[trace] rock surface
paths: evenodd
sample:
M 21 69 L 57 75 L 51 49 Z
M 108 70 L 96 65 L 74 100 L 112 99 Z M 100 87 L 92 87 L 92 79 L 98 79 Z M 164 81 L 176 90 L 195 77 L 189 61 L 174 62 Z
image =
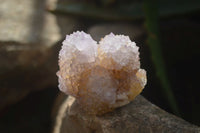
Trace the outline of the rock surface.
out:
M 158 133 L 164 132 L 167 133 L 200 133 L 200 128 L 164 111 L 158 107 L 154 105 L 141 96 L 137 96 L 135 100 L 129 104 L 120 108 L 119 108 L 112 112 L 101 116 L 93 116 L 87 115 L 84 111 L 80 109 L 80 107 L 74 97 L 66 97 L 61 103 L 58 110 L 55 122 L 53 133 L 83 133 L 81 132 L 88 133 L 133 133 L 131 132 L 138 133 L 151 133 L 149 132 Z
M 54 3 L 50 0 L 1 0 L 0 9 L 0 76 L 0 110 L 6 106 L 10 104 L 15 103 L 24 97 L 31 92 L 36 90 L 40 90 L 50 86 L 57 86 L 57 80 L 55 75 L 57 68 L 57 60 L 58 50 L 54 46 L 61 38 L 65 36 L 63 32 L 67 33 L 71 32 L 77 28 L 79 24 L 76 20 L 65 16 L 57 16 L 48 12 L 46 9 L 47 4 Z
M 57 59 L 58 47 L 60 46 L 49 47 L 49 48 L 32 45 L 19 44 L 15 42 L 4 43 L 0 42 L 0 110 L 10 104 L 15 103 L 24 97 L 28 94 L 33 91 L 40 90 L 49 87 L 58 85 L 57 84 L 57 79 L 55 74 L 58 68 L 57 67 Z
M 48 12 L 46 9 L 47 1 L 49 5 L 49 2 L 46 0 L 14 0 L 1 0 L 0 9 L 0 41 L 13 41 L 25 44 L 33 44 L 51 45 L 58 41 L 62 36 L 61 32 L 60 34 L 60 29 L 65 30 L 66 33 L 70 32 L 74 30 L 74 26 L 78 24 L 77 23 L 76 21 L 70 18 L 66 17 L 58 17 L 63 19 L 62 20 L 58 20 L 65 24 L 65 26 L 59 27 L 56 16 Z

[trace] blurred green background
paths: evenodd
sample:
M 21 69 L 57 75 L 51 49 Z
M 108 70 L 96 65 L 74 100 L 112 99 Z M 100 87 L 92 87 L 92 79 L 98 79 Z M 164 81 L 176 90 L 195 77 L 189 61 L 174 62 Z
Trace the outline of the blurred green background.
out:
M 200 0 L 189 1 L 185 0 L 155 0 L 151 1 L 145 0 L 141 1 L 137 0 L 43 0 L 14 0 L 2 0 L 0 3 L 0 96 L 0 132 L 4 133 L 19 132 L 21 133 L 26 132 L 51 132 L 54 118 L 54 111 L 56 107 L 56 102 L 59 97 L 59 92 L 57 86 L 57 78 L 55 74 L 58 68 L 57 63 L 58 50 L 60 49 L 61 43 L 65 35 L 77 30 L 82 30 L 90 33 L 92 37 L 98 41 L 100 38 L 109 33 L 129 35 L 132 41 L 135 41 L 140 48 L 141 67 L 147 71 L 148 82 L 142 94 L 150 101 L 163 109 L 180 117 L 196 125 L 200 125 L 200 90 L 198 85 L 199 79 L 200 69 L 200 41 L 199 37 L 200 33 Z

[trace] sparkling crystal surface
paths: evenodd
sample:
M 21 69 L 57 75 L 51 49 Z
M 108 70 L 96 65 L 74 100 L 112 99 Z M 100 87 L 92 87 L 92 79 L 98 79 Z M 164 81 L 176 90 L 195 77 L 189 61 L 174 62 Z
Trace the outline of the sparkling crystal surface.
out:
M 138 95 L 139 95 L 146 84 L 146 70 L 140 69 L 140 65 L 138 48 L 135 43 L 130 40 L 128 36 L 120 35 L 115 35 L 111 33 L 107 35 L 98 43 L 92 39 L 90 35 L 83 32 L 78 31 L 70 35 L 67 35 L 59 54 L 59 67 L 60 69 L 57 73 L 59 80 L 59 89 L 65 93 L 74 96 L 82 107 L 86 111 L 91 114 L 102 114 L 111 111 L 116 108 L 127 104 L 131 101 Z

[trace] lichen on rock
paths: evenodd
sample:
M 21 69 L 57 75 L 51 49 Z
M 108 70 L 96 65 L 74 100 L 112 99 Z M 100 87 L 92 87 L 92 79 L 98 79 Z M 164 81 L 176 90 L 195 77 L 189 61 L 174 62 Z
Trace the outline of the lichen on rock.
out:
M 57 73 L 59 80 L 59 89 L 65 93 L 74 96 L 77 100 L 80 105 L 87 113 L 92 114 L 102 114 L 111 111 L 116 108 L 127 104 L 140 94 L 146 84 L 146 70 L 140 69 L 140 65 L 138 48 L 135 43 L 130 40 L 128 36 L 120 35 L 115 35 L 111 33 L 107 35 L 97 44 L 97 42 L 93 40 L 91 36 L 87 34 L 82 31 L 81 32 L 77 31 L 70 35 L 67 35 L 59 54 L 59 65 L 60 69 Z

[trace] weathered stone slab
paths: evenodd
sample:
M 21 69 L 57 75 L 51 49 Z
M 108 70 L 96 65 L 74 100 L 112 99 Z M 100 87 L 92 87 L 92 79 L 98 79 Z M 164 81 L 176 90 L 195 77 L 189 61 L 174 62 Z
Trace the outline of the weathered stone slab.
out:
M 72 32 L 74 29 L 75 25 L 77 25 L 77 21 L 68 17 L 64 16 L 59 16 L 63 19 L 58 19 L 64 23 L 65 23 L 65 26 L 61 27 L 59 27 L 56 17 L 56 16 L 50 13 L 46 10 L 47 1 L 45 0 L 1 0 L 0 9 L 0 41 L 13 41 L 22 43 L 27 44 L 39 44 L 37 43 L 48 45 L 52 45 L 62 37 L 60 30 L 60 29 L 65 30 L 66 33 Z
M 180 118 L 179 118 L 164 111 L 151 103 L 142 96 L 138 96 L 134 101 L 127 105 L 117 109 L 114 111 L 101 116 L 95 116 L 87 115 L 87 113 L 82 110 L 73 97 L 68 97 L 66 96 L 65 100 L 61 103 L 57 115 L 53 133 L 83 133 L 81 132 L 88 133 L 134 133 L 151 133 L 149 132 L 158 133 L 163 133 L 161 132 L 170 133 L 200 133 L 200 128 L 189 123 Z
M 67 34 L 75 30 L 79 24 L 75 19 L 70 18 L 66 16 L 57 16 L 48 12 L 46 9 L 46 5 L 53 3 L 52 1 L 48 0 L 1 0 L 0 9 L 0 76 L 0 110 L 6 106 L 10 104 L 14 103 L 18 101 L 24 97 L 29 93 L 36 90 L 40 90 L 50 86 L 57 86 L 57 79 L 55 75 L 57 68 L 57 61 L 58 51 L 54 46 L 57 42 Z
M 48 48 L 44 47 L 41 47 L 37 45 L 29 45 L 21 44 L 14 42 L 9 42 L 4 43 L 0 42 L 0 110 L 6 106 L 10 104 L 14 103 L 18 101 L 24 97 L 29 93 L 33 91 L 40 90 L 49 87 L 53 87 L 57 85 L 57 78 L 55 74 L 58 68 L 57 67 L 57 54 L 59 45 L 56 45 Z

